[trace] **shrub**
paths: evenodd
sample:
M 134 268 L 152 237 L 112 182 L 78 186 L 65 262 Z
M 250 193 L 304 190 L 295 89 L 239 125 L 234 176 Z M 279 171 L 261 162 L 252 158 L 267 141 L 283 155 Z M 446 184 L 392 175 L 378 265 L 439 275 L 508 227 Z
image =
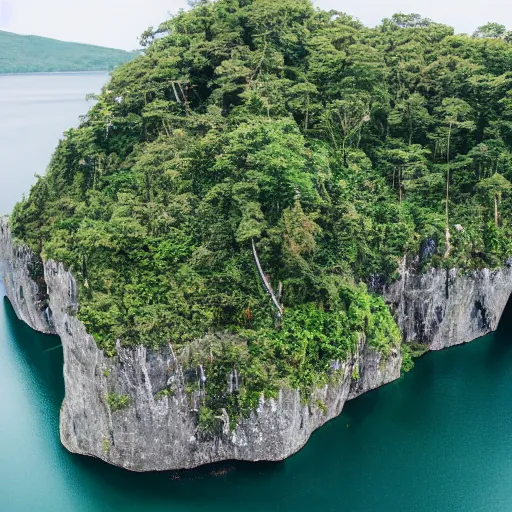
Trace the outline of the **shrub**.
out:
M 130 397 L 127 395 L 123 395 L 115 393 L 111 393 L 106 396 L 106 400 L 112 412 L 124 409 L 130 405 Z

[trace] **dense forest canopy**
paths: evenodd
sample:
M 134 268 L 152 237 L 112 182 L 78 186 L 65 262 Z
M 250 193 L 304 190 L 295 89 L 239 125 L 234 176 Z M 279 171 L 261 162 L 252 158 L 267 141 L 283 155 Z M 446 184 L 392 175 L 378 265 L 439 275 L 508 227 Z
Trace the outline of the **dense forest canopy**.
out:
M 511 253 L 512 159 L 512 48 L 504 26 L 486 24 L 473 36 L 455 35 L 453 29 L 415 15 L 396 14 L 371 30 L 342 12 L 315 10 L 308 0 L 203 0 L 142 36 L 143 54 L 117 70 L 78 129 L 68 131 L 56 150 L 47 172 L 12 213 L 13 233 L 45 258 L 60 260 L 70 267 L 80 283 L 80 318 L 107 354 L 114 355 L 116 339 L 126 345 L 141 343 L 152 348 L 172 341 L 191 364 L 202 363 L 206 369 L 211 393 L 201 412 L 201 423 L 211 425 L 220 406 L 236 414 L 255 404 L 261 390 L 270 395 L 285 383 L 307 390 L 332 374 L 335 363 L 356 351 L 361 334 L 383 354 L 396 349 L 400 336 L 389 310 L 372 289 L 396 278 L 399 262 L 405 257 L 420 270 L 428 266 L 472 268 L 501 266 Z M 223 395 L 227 373 L 236 367 L 244 377 L 241 393 L 235 398 Z
M 83 44 L 65 42 L 37 36 L 28 36 L 0 31 L 0 73 L 56 72 L 87 71 L 102 71 L 111 70 L 135 57 L 135 53 L 121 50 Z

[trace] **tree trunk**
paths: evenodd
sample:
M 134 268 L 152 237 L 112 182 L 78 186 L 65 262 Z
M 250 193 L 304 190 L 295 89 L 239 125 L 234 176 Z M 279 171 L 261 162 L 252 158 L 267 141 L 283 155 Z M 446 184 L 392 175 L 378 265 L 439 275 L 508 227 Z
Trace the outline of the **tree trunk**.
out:
M 252 249 L 253 255 L 259 274 L 264 286 L 266 291 L 270 295 L 273 304 L 277 310 L 276 315 L 277 319 L 280 320 L 282 316 L 283 311 L 282 307 L 274 293 L 274 292 L 265 274 L 262 269 L 261 264 L 259 259 L 254 241 L 252 238 Z M 280 293 L 282 293 L 282 288 L 281 287 Z
M 171 83 L 175 97 L 177 103 L 180 104 L 181 102 L 181 100 L 178 95 L 175 85 L 174 81 L 171 81 Z
M 398 170 L 398 179 L 399 197 L 399 203 L 401 206 L 402 198 L 402 174 L 401 167 L 399 167 Z
M 304 131 L 307 131 L 309 122 L 309 91 L 307 94 L 306 106 L 305 121 Z
M 498 202 L 498 194 L 495 194 L 494 197 L 494 218 L 496 227 L 498 227 L 499 221 Z
M 445 210 L 445 237 L 446 249 L 444 257 L 447 258 L 449 257 L 452 247 L 450 243 L 450 239 L 451 237 L 449 227 L 449 190 L 450 168 L 450 141 L 451 135 L 452 123 L 450 123 L 448 132 L 447 149 L 447 166 L 446 187 Z

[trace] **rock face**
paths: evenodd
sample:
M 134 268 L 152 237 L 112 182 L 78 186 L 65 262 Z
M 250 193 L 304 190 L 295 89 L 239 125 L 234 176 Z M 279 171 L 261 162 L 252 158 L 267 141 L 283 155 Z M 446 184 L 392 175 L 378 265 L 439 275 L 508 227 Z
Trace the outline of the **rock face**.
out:
M 170 344 L 165 350 L 153 351 L 141 346 L 129 349 L 118 346 L 118 356 L 107 358 L 75 315 L 77 308 L 77 287 L 73 276 L 59 263 L 48 261 L 44 263 L 44 281 L 37 278 L 33 268 L 37 260 L 27 248 L 15 246 L 11 239 L 7 219 L 0 219 L 0 271 L 4 277 L 7 294 L 18 317 L 36 330 L 58 334 L 62 341 L 64 356 L 65 399 L 61 409 L 60 426 L 61 442 L 72 452 L 98 457 L 110 463 L 135 471 L 165 470 L 191 467 L 227 459 L 252 460 L 281 460 L 298 451 L 307 441 L 314 430 L 339 414 L 347 400 L 394 380 L 400 376 L 401 356 L 399 349 L 392 350 L 387 359 L 370 347 L 361 338 L 357 353 L 348 361 L 340 364 L 332 384 L 316 390 L 309 404 L 303 404 L 298 390 L 282 389 L 276 399 L 260 399 L 259 407 L 230 432 L 229 418 L 224 414 L 222 433 L 212 438 L 204 438 L 197 429 L 197 415 L 190 394 L 185 391 L 185 374 Z M 106 397 L 114 395 L 128 397 L 129 405 L 113 412 Z M 170 386 L 174 392 L 161 397 L 156 393 Z M 41 290 L 45 282 L 48 290 Z
M 396 319 L 406 342 L 416 342 L 428 345 L 430 350 L 438 350 L 454 345 L 468 342 L 495 330 L 498 324 L 512 291 L 512 268 L 506 267 L 496 270 L 482 269 L 477 271 L 465 272 L 457 269 L 443 270 L 430 270 L 420 275 L 411 272 L 402 265 L 400 279 L 384 290 L 384 298 L 395 312 Z
M 19 319 L 23 321 L 36 330 L 44 333 L 55 334 L 56 332 L 52 324 L 52 318 L 51 311 L 48 307 L 47 297 L 45 291 L 41 292 L 41 288 L 34 280 L 38 270 L 42 272 L 42 266 L 39 270 L 37 266 L 43 264 L 35 259 L 33 253 L 24 246 L 14 246 L 11 241 L 7 217 L 0 217 L 0 274 L 4 280 L 9 299 Z

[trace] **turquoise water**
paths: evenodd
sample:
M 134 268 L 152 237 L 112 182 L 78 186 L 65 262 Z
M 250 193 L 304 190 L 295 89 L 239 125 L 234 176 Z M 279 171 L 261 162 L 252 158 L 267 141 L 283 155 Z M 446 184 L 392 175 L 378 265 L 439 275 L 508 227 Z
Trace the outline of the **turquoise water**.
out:
M 367 512 L 404 511 L 456 511 L 475 512 L 510 511 L 512 500 L 512 356 L 511 325 L 503 325 L 498 332 L 467 345 L 427 355 L 420 359 L 413 371 L 400 380 L 350 402 L 340 417 L 316 432 L 303 450 L 283 463 L 227 463 L 179 473 L 137 474 L 109 466 L 100 461 L 67 453 L 58 441 L 58 413 L 63 394 L 61 349 L 57 338 L 36 333 L 17 320 L 9 303 L 5 298 L 0 305 L 0 440 L 0 510 L 14 512 L 205 511 L 309 511 L 313 510 Z
M 409 374 L 397 381 L 348 403 L 342 415 L 316 432 L 303 450 L 283 463 L 227 463 L 180 473 L 136 474 L 109 466 L 97 460 L 70 454 L 60 445 L 58 434 L 58 415 L 63 396 L 62 353 L 58 338 L 38 334 L 17 320 L 8 301 L 0 298 L 0 512 L 204 512 L 257 511 L 438 512 L 510 512 L 512 508 L 512 306 L 508 309 L 498 332 L 467 345 L 424 356 Z M 71 87 L 92 93 L 87 77 L 78 77 L 76 83 L 61 83 L 58 77 L 52 77 L 51 91 L 35 109 L 28 109 L 21 94 L 18 99 L 22 125 L 30 125 L 30 117 L 50 107 L 56 114 L 45 118 L 55 131 L 63 132 L 64 108 L 71 124 L 87 106 L 79 101 L 69 103 L 47 100 L 58 96 L 52 88 Z M 45 169 L 49 140 L 36 155 L 22 132 L 14 131 L 9 141 L 17 140 L 18 154 L 16 187 L 28 188 L 32 174 L 22 174 L 26 158 L 38 160 L 38 173 Z M 12 201 L 13 192 L 5 185 L 11 171 L 0 165 L 0 211 L 5 210 L 2 196 Z M 41 89 L 33 76 L 28 83 L 16 82 L 19 90 Z M 0 154 L 11 149 L 0 136 Z M 11 119 L 16 113 L 14 104 L 9 106 Z M 0 114 L 0 130 L 7 130 Z

